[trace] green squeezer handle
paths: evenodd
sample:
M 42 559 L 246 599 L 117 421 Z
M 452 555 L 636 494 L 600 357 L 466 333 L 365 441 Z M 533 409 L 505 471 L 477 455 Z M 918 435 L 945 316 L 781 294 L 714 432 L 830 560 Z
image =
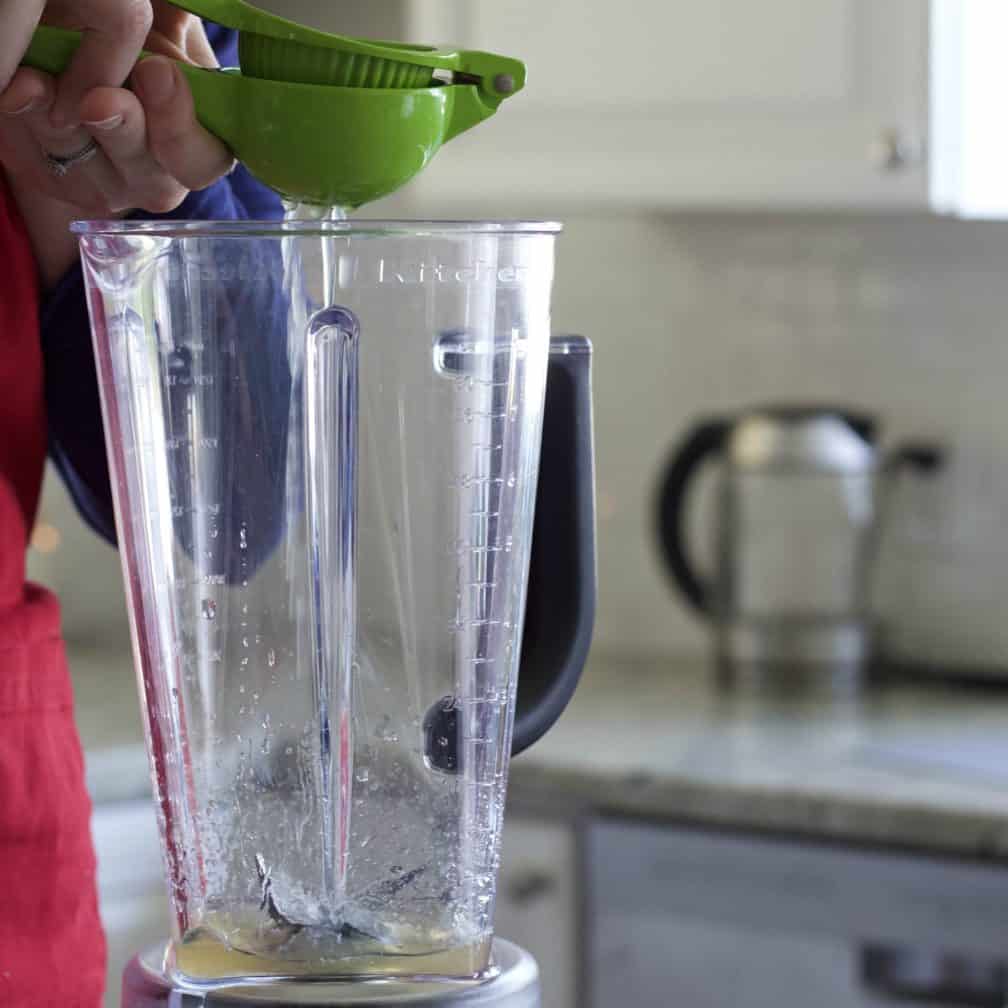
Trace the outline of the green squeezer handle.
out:
M 320 59 L 332 70 L 332 59 L 362 59 L 365 63 L 374 60 L 460 75 L 479 89 L 484 102 L 497 103 L 523 89 L 526 82 L 526 68 L 522 61 L 493 53 L 455 48 L 379 41 L 335 34 L 315 29 L 263 10 L 243 0 L 169 0 L 173 5 L 215 23 L 239 31 L 242 39 L 262 38 L 271 50 L 274 79 L 301 79 L 299 62 Z M 285 76 L 288 69 L 293 76 Z
M 295 83 L 245 76 L 238 70 L 211 70 L 177 62 L 193 93 L 197 117 L 206 129 L 221 139 L 259 180 L 292 200 L 354 209 L 398 190 L 426 166 L 445 142 L 494 115 L 505 96 L 488 96 L 484 88 L 471 82 L 414 89 L 384 89 Z M 78 32 L 40 25 L 21 63 L 54 75 L 66 70 L 82 38 Z M 481 54 L 490 62 L 492 54 Z

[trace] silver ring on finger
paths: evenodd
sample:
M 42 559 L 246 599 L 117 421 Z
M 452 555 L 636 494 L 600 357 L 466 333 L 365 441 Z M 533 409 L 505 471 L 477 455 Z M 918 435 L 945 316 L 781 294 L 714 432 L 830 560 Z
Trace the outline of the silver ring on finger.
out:
M 99 147 L 97 141 L 92 138 L 83 148 L 69 155 L 64 156 L 56 155 L 47 151 L 43 151 L 48 169 L 54 176 L 61 178 L 67 175 L 71 168 L 89 161 L 97 154 Z

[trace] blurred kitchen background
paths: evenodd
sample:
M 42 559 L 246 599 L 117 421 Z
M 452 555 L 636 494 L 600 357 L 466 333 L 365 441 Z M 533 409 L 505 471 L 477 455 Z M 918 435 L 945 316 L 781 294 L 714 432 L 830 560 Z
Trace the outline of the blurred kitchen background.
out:
M 418 181 L 365 215 L 443 218 L 540 217 L 563 220 L 554 305 L 555 330 L 585 334 L 594 341 L 599 533 L 599 608 L 592 663 L 581 693 L 554 733 L 514 766 L 499 923 L 541 958 L 548 1008 L 614 1004 L 707 1006 L 940 1004 L 1001 1007 L 1008 993 L 1008 534 L 1008 282 L 1008 147 L 1002 109 L 1008 93 L 1008 10 L 985 0 L 795 0 L 609 3 L 604 0 L 272 0 L 262 6 L 343 34 L 464 44 L 519 55 L 529 63 L 530 86 L 487 127 L 452 142 Z M 845 698 L 720 685 L 712 660 L 712 632 L 672 584 L 659 547 L 655 499 L 671 453 L 697 421 L 769 402 L 840 406 L 879 418 L 882 449 L 912 439 L 941 453 L 936 471 L 895 473 L 881 520 L 869 607 L 880 625 L 880 673 Z M 115 975 L 125 956 L 166 929 L 117 555 L 80 526 L 56 478 L 49 479 L 31 556 L 32 574 L 61 594 L 89 766 Z M 716 467 L 707 467 L 690 499 L 688 527 L 700 564 L 715 564 Z

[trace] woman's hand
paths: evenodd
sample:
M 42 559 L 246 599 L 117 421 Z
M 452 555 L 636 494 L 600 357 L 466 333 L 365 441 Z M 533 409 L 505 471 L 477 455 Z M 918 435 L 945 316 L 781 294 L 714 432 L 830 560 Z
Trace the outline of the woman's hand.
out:
M 229 170 L 234 160 L 224 145 L 198 124 L 187 82 L 171 59 L 149 58 L 138 64 L 131 74 L 132 91 L 106 86 L 90 89 L 78 103 L 74 126 L 54 126 L 70 69 L 59 81 L 28 67 L 18 69 L 0 98 L 0 162 L 17 192 L 30 191 L 71 206 L 88 216 L 107 217 L 135 208 L 159 213 L 176 207 L 189 190 L 207 186 Z M 145 42 L 147 50 L 206 67 L 217 65 L 199 20 L 167 4 L 155 4 L 153 29 Z M 60 170 L 60 159 L 72 159 Z
M 150 0 L 0 0 L 0 24 L 2 31 L 0 42 L 0 93 L 9 86 L 39 21 L 77 29 L 83 32 L 83 40 L 70 67 L 62 76 L 52 110 L 53 123 L 57 126 L 75 125 L 81 100 L 88 91 L 100 86 L 120 86 L 131 70 L 152 25 L 154 16 Z
M 44 284 L 51 287 L 76 259 L 76 243 L 67 228 L 77 217 L 108 218 L 135 209 L 161 213 L 175 208 L 190 190 L 205 187 L 230 170 L 235 160 L 226 147 L 198 123 L 189 87 L 173 59 L 213 68 L 217 62 L 199 20 L 166 3 L 154 2 L 152 29 L 143 44 L 148 52 L 165 54 L 145 59 L 131 71 L 131 90 L 106 86 L 93 87 L 82 96 L 68 126 L 54 126 L 67 79 L 78 63 L 58 80 L 29 68 L 16 69 L 6 89 L 0 95 L 0 168 L 7 177 L 27 225 Z M 0 19 L 7 16 L 7 1 L 0 0 Z M 72 159 L 60 172 L 58 159 Z M 97 6 L 97 0 L 79 4 L 80 8 Z

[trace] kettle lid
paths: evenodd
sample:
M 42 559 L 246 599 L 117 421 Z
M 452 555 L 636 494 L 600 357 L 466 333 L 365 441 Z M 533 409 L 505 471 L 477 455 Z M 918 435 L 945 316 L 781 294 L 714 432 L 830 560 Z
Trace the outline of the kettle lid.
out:
M 784 405 L 756 408 L 743 415 L 733 429 L 728 442 L 728 459 L 735 469 L 787 469 L 850 474 L 872 471 L 877 461 L 875 443 L 878 425 L 875 418 L 843 409 L 824 407 Z

